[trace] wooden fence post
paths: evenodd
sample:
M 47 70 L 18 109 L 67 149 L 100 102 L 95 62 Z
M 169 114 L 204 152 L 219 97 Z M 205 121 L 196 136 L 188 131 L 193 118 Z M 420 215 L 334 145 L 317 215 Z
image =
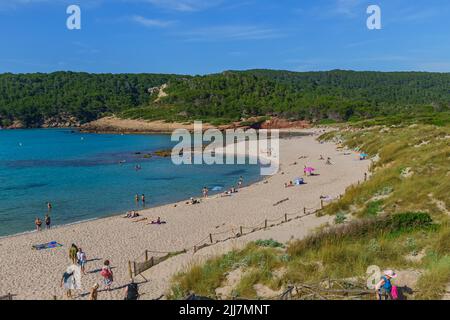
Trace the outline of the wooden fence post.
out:
M 286 213 L 285 216 L 285 222 L 288 222 L 288 218 Z
M 268 223 L 267 219 L 265 219 L 265 229 L 267 229 L 267 225 Z
M 194 253 L 198 252 L 197 251 L 197 246 L 194 246 Z
M 304 207 L 303 210 L 304 214 L 306 214 L 306 207 Z
M 321 209 L 325 208 L 324 207 L 324 203 L 322 199 L 321 201 Z
M 147 263 L 148 259 L 148 250 L 145 250 L 145 260 Z
M 244 227 L 240 226 L 240 234 L 242 237 L 243 233 L 243 228 Z
M 128 261 L 128 268 L 130 279 L 134 278 L 133 277 L 133 274 L 131 265 L 131 261 Z
M 211 244 L 213 243 L 213 238 L 212 234 L 209 234 L 209 236 Z
M 154 264 L 154 258 L 152 255 L 151 260 L 151 265 L 153 268 Z

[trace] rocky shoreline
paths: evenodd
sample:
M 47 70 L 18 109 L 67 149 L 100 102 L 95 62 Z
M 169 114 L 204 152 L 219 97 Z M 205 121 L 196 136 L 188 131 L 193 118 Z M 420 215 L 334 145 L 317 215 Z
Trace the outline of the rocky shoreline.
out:
M 193 123 L 166 122 L 162 120 L 151 121 L 132 119 L 121 119 L 113 116 L 101 118 L 91 122 L 83 124 L 73 116 L 64 116 L 46 119 L 43 124 L 32 128 L 76 128 L 81 132 L 89 133 L 132 134 L 169 134 L 178 129 L 185 129 L 192 132 L 195 129 Z M 225 125 L 215 126 L 208 124 L 203 124 L 203 129 L 206 130 L 216 128 L 220 130 L 234 129 L 239 128 L 246 129 L 250 128 L 261 129 L 306 129 L 311 127 L 310 123 L 306 121 L 291 121 L 274 117 L 268 120 L 258 122 L 256 118 L 243 122 L 236 122 Z M 19 121 L 15 121 L 10 125 L 2 129 L 24 129 L 29 128 Z

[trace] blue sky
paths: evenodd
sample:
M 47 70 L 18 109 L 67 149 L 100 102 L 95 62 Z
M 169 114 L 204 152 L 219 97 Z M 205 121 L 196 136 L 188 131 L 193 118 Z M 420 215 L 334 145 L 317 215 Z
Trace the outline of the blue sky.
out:
M 396 71 L 408 70 L 450 72 L 450 2 L 446 0 L 314 0 L 110 0 L 0 0 L 0 72 L 48 72 L 66 70 L 102 73 L 143 72 L 193 74 L 203 74 L 235 69 L 267 68 L 300 71 L 311 71 L 337 69 Z M 82 30 L 71 30 L 66 29 L 66 8 L 71 4 L 80 5 L 82 12 Z M 368 30 L 366 8 L 371 4 L 380 5 L 382 12 L 382 30 Z

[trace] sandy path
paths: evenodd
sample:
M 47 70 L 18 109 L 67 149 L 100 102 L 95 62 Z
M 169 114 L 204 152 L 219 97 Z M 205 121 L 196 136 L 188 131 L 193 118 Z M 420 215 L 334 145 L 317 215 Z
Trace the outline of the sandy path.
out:
M 52 299 L 53 295 L 61 299 L 64 291 L 58 286 L 63 272 L 69 264 L 68 251 L 70 244 L 74 243 L 82 247 L 91 261 L 87 264 L 87 270 L 92 272 L 82 278 L 85 293 L 94 282 L 101 282 L 101 277 L 97 271 L 102 265 L 102 260 L 109 259 L 114 267 L 115 277 L 114 290 L 110 292 L 100 292 L 99 299 L 112 299 L 121 298 L 123 291 L 121 287 L 128 282 L 127 261 L 140 257 L 142 262 L 144 250 L 165 251 L 175 251 L 192 246 L 212 233 L 218 232 L 242 225 L 254 226 L 267 219 L 278 218 L 286 213 L 291 214 L 300 212 L 304 207 L 318 207 L 320 194 L 335 196 L 344 193 L 346 187 L 362 179 L 370 163 L 359 161 L 356 154 L 345 156 L 330 143 L 319 144 L 313 137 L 304 137 L 280 140 L 280 152 L 281 172 L 269 178 L 267 183 L 260 182 L 243 189 L 232 197 L 209 199 L 198 205 L 193 206 L 187 205 L 183 202 L 146 210 L 143 215 L 154 220 L 158 215 L 169 223 L 160 226 L 148 225 L 144 222 L 135 223 L 128 219 L 113 217 L 59 228 L 54 230 L 0 239 L 0 295 L 10 292 L 16 295 L 14 299 Z M 320 222 L 314 216 L 293 227 L 288 233 L 284 228 L 290 228 L 291 224 L 277 228 L 278 232 L 272 237 L 281 240 L 296 236 L 300 236 Z M 307 185 L 284 189 L 284 183 L 303 175 L 303 165 L 310 165 L 318 169 L 319 176 L 306 178 Z M 157 270 L 165 269 L 169 275 L 178 269 L 176 261 L 186 259 L 186 255 L 180 255 L 154 268 L 153 272 L 158 279 Z M 150 298 L 155 297 L 167 287 L 167 281 L 150 283 L 144 288 Z M 57 241 L 65 246 L 62 248 L 40 251 L 31 251 L 32 244 Z M 325 165 L 325 161 L 318 161 L 320 154 L 331 157 L 334 164 L 330 166 Z M 272 205 L 285 198 L 291 199 L 275 207 Z M 298 158 L 307 155 L 307 160 Z M 263 237 L 254 233 L 249 239 L 254 236 Z

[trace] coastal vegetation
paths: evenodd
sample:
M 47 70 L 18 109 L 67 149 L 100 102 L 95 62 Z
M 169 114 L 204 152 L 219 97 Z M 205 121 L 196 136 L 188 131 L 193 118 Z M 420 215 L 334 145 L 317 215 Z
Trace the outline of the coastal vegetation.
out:
M 426 125 L 371 126 L 366 128 L 359 123 L 353 126 L 344 125 L 339 129 L 324 135 L 320 139 L 340 142 L 349 148 L 368 153 L 373 159 L 370 179 L 348 188 L 343 197 L 328 205 L 317 214 L 336 216 L 334 223 L 325 225 L 304 239 L 291 241 L 285 246 L 262 246 L 262 241 L 250 243 L 244 250 L 235 250 L 225 255 L 217 257 L 177 275 L 172 281 L 172 298 L 179 298 L 190 292 L 216 298 L 218 288 L 224 287 L 230 273 L 239 270 L 241 277 L 233 289 L 232 296 L 239 298 L 276 298 L 282 290 L 291 285 L 319 286 L 331 279 L 336 279 L 360 288 L 366 287 L 367 268 L 372 265 L 379 266 L 381 270 L 391 268 L 401 273 L 412 274 L 414 279 L 409 279 L 410 299 L 442 299 L 450 280 L 450 211 L 450 174 L 449 170 L 450 150 L 450 128 Z M 266 286 L 274 296 L 262 296 L 257 287 Z M 363 297 L 374 299 L 374 294 Z M 300 294 L 297 299 L 308 298 Z
M 82 123 L 91 121 L 103 116 L 148 103 L 149 89 L 163 84 L 178 76 L 171 75 L 149 74 L 97 74 L 66 72 L 58 72 L 47 74 L 38 73 L 34 74 L 12 74 L 8 73 L 0 75 L 0 126 L 9 126 L 19 120 L 24 127 L 41 127 L 47 119 L 54 118 L 62 122 L 71 117 Z
M 259 117 L 274 116 L 294 120 L 306 120 L 321 123 L 368 120 L 371 124 L 379 122 L 381 117 L 394 123 L 405 117 L 422 123 L 439 124 L 448 123 L 450 107 L 450 74 L 407 72 L 390 73 L 341 71 L 315 72 L 296 72 L 265 70 L 232 71 L 202 76 L 192 76 L 153 74 L 95 74 L 64 72 L 45 74 L 0 74 L 0 125 L 8 127 L 18 120 L 26 127 L 40 127 L 52 118 L 61 119 L 72 117 L 81 124 L 112 114 L 123 118 L 174 121 L 183 123 L 195 120 L 201 120 L 217 125 Z

